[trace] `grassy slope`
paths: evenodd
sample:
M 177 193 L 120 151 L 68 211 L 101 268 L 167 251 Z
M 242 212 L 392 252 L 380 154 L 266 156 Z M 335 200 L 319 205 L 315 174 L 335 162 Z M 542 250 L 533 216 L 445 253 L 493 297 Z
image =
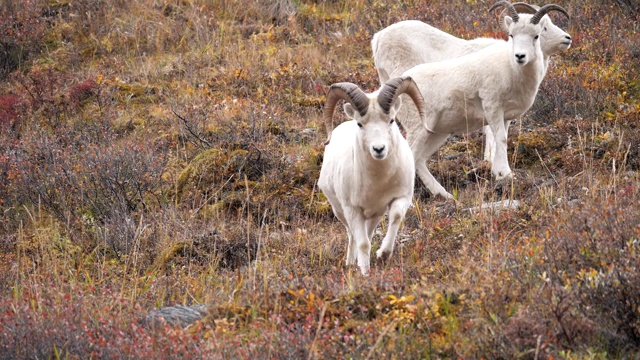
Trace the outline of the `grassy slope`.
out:
M 638 125 L 640 109 L 638 16 L 612 2 L 562 1 L 574 19 L 560 24 L 572 34 L 575 43 L 568 52 L 555 58 L 531 111 L 511 129 L 509 155 L 518 178 L 512 187 L 495 187 L 482 157 L 482 136 L 477 134 L 451 139 L 429 166 L 447 189 L 456 189 L 460 207 L 429 197 L 421 185 L 403 228 L 396 254 L 385 264 L 374 262 L 370 279 L 345 266 L 346 236 L 316 186 L 324 136 L 319 116 L 328 84 L 349 80 L 373 91 L 378 84 L 368 45 L 373 32 L 402 19 L 420 19 L 461 37 L 502 36 L 482 1 L 375 2 L 213 1 L 90 1 L 26 1 L 3 6 L 19 28 L 0 21 L 1 45 L 14 42 L 29 55 L 0 82 L 0 206 L 0 271 L 0 358 L 68 357 L 72 358 L 173 357 L 260 358 L 407 358 L 624 357 L 640 349 L 640 238 Z M 208 316 L 187 328 L 146 328 L 139 320 L 155 307 L 208 303 Z M 471 214 L 463 209 L 508 198 L 520 199 L 524 205 L 512 211 Z

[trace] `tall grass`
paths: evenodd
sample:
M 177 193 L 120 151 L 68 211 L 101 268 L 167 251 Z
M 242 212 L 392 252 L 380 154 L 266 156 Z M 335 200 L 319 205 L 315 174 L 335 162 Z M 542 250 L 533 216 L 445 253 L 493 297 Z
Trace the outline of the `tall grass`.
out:
M 557 358 L 630 358 L 639 352 L 638 293 L 638 134 L 640 107 L 638 17 L 623 1 L 592 3 L 569 0 L 560 4 L 571 11 L 572 21 L 563 25 L 575 39 L 571 49 L 554 60 L 531 111 L 511 126 L 509 157 L 517 176 L 512 184 L 494 183 L 482 154 L 483 137 L 476 133 L 452 138 L 430 164 L 433 174 L 458 197 L 456 204 L 432 198 L 419 183 L 392 259 L 373 263 L 369 279 L 345 265 L 346 236 L 316 184 L 322 160 L 324 134 L 320 114 L 328 84 L 348 80 L 373 91 L 378 85 L 368 44 L 374 32 L 401 19 L 420 19 L 460 37 L 503 36 L 482 1 L 323 2 L 274 0 L 266 1 L 51 1 L 7 2 L 0 10 L 18 22 L 0 21 L 0 45 L 28 49 L 28 56 L 0 53 L 0 259 L 0 358 Z M 201 319 L 185 327 L 148 320 L 150 311 L 177 305 L 204 305 Z M 518 208 L 476 210 L 481 204 L 519 199 Z M 23 31 L 10 45 L 11 32 Z

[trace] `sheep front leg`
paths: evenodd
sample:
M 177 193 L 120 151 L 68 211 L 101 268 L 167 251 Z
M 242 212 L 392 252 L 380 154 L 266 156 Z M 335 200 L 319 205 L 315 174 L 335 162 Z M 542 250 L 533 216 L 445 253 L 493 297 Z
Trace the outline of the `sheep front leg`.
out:
M 494 160 L 496 145 L 496 141 L 490 125 L 486 125 L 482 128 L 485 135 L 485 139 L 484 160 L 485 160 L 493 164 Z M 508 135 L 509 127 L 511 120 L 505 121 L 505 130 Z
M 348 240 L 348 244 L 346 260 L 346 265 L 348 266 L 354 264 L 355 264 L 357 259 L 355 249 L 354 251 L 355 245 L 355 241 L 353 236 L 349 227 L 347 225 L 346 230 L 347 228 Z
M 333 211 L 335 215 L 338 219 L 345 227 L 347 232 L 348 238 L 348 243 L 346 261 L 346 265 L 351 265 L 356 263 L 356 253 L 354 250 L 355 246 L 355 242 L 349 222 L 345 216 L 345 212 L 341 204 L 336 198 L 329 193 L 328 198 L 332 206 Z
M 380 258 L 384 256 L 386 258 L 390 258 L 393 252 L 399 227 L 411 203 L 411 198 L 397 198 L 390 204 L 389 211 L 389 227 L 380 247 L 376 253 L 377 257 Z
M 357 263 L 363 275 L 367 276 L 369 274 L 370 264 L 370 256 L 371 242 L 367 235 L 366 221 L 361 211 L 355 208 L 345 209 L 344 215 L 349 225 L 351 236 L 349 240 L 349 246 L 347 260 L 348 263 L 355 258 L 357 259 Z
M 498 181 L 512 177 L 512 172 L 508 164 L 507 145 L 507 135 L 506 130 L 508 121 L 504 121 L 501 119 L 493 121 L 490 125 L 495 137 L 495 152 L 492 163 L 492 174 Z

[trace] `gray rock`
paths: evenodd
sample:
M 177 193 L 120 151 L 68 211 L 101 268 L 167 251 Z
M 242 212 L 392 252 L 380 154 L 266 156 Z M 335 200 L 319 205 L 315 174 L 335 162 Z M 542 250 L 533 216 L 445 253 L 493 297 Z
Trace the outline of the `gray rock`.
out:
M 195 322 L 204 318 L 208 314 L 207 306 L 203 304 L 195 304 L 197 305 L 185 306 L 179 305 L 161 308 L 152 311 L 144 318 L 143 323 L 149 327 L 154 327 L 160 324 L 167 324 L 185 327 Z

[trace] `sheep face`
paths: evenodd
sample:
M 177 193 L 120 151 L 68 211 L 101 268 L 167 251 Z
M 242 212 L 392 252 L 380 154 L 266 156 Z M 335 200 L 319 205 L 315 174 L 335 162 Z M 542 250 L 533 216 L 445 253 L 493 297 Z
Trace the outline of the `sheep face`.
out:
M 549 56 L 556 55 L 569 49 L 572 43 L 571 36 L 566 32 L 554 24 L 553 23 L 548 15 L 546 15 L 541 19 L 544 19 L 545 23 L 542 28 L 542 32 L 540 34 L 540 45 L 543 53 Z M 531 14 L 524 14 L 520 13 L 520 21 L 529 22 L 533 15 Z M 508 32 L 509 30 L 506 25 L 507 24 L 502 23 L 502 27 Z
M 543 52 L 548 55 L 556 55 L 569 49 L 572 43 L 572 40 L 570 35 L 554 24 L 548 19 L 540 36 L 541 38 L 541 47 Z M 548 18 L 548 15 L 542 18 Z
M 363 116 L 349 103 L 345 103 L 343 107 L 346 115 L 357 122 L 358 130 L 356 134 L 357 143 L 362 149 L 363 153 L 369 153 L 372 159 L 380 161 L 385 159 L 389 156 L 389 152 L 396 147 L 396 135 L 400 133 L 394 119 L 401 105 L 401 100 L 399 97 L 391 107 L 388 115 L 378 109 L 371 109 Z M 371 101 L 369 107 L 379 107 L 376 101 Z
M 540 46 L 540 35 L 543 29 L 548 24 L 549 18 L 542 18 L 538 24 L 533 24 L 528 21 L 514 21 L 511 17 L 507 16 L 505 18 L 505 24 L 509 30 L 509 35 L 513 48 L 513 59 L 516 64 L 523 66 L 536 61 L 542 54 Z

